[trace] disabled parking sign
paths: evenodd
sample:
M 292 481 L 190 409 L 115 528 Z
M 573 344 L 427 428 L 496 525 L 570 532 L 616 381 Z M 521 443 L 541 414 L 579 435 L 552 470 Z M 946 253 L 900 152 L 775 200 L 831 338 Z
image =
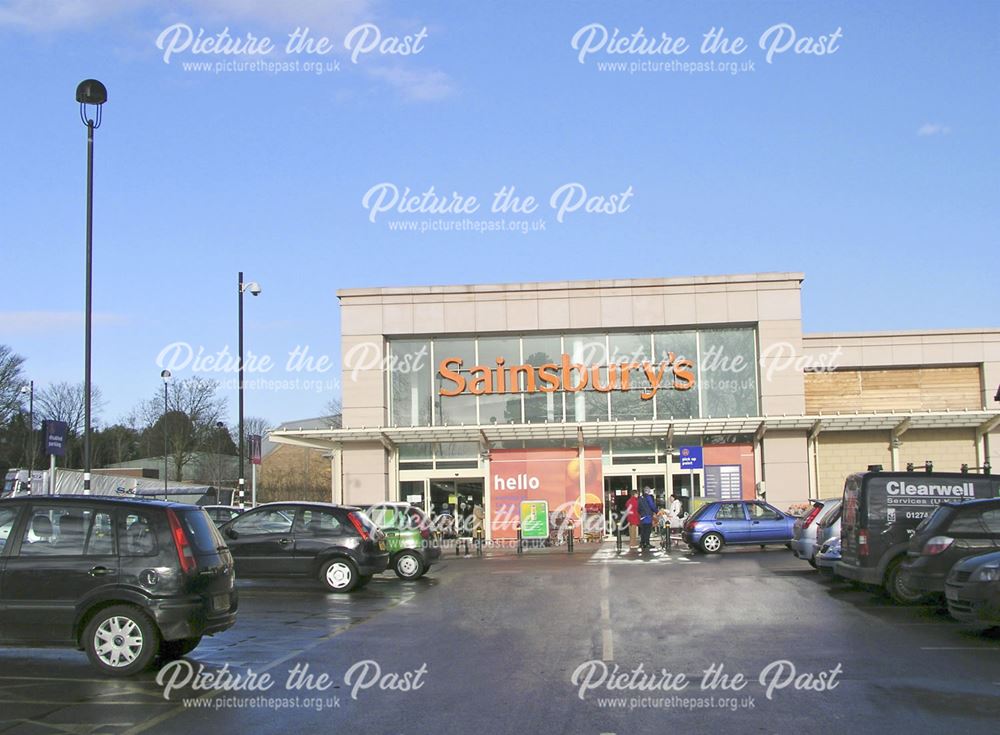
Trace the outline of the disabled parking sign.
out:
M 540 539 L 547 538 L 549 534 L 548 513 L 548 503 L 544 501 L 521 501 L 520 506 L 520 518 L 522 535 L 522 539 Z

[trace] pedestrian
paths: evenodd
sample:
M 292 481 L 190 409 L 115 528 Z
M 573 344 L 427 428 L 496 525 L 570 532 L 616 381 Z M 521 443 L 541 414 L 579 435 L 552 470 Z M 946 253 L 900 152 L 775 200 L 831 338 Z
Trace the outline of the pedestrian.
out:
M 635 550 L 638 545 L 638 530 L 640 519 L 638 507 L 638 491 L 632 490 L 628 499 L 625 504 L 626 518 L 629 529 L 629 546 L 630 550 Z
M 680 495 L 674 492 L 672 498 L 669 515 L 668 548 L 671 544 L 671 537 L 675 534 L 680 534 L 683 524 L 682 520 L 683 516 L 683 507 Z
M 644 490 L 638 505 L 639 515 L 640 550 L 648 550 L 652 548 L 650 542 L 650 536 L 657 508 L 655 499 L 652 488 L 647 486 Z

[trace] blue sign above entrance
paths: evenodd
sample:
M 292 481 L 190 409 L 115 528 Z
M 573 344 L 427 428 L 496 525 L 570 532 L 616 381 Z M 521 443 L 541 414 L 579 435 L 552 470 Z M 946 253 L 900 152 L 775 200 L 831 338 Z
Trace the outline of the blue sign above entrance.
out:
M 683 470 L 703 469 L 703 446 L 683 446 L 679 448 L 680 458 L 680 469 Z

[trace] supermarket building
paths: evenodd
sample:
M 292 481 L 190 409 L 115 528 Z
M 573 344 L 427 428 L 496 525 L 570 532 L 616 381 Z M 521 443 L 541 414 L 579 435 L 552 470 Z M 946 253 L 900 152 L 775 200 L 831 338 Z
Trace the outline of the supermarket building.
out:
M 653 488 L 660 499 L 677 492 L 689 507 L 711 499 L 762 497 L 780 509 L 813 497 L 839 496 L 845 475 L 873 464 L 899 469 L 931 461 L 936 470 L 984 467 L 1000 431 L 1000 405 L 994 401 L 1000 381 L 1000 328 L 863 333 L 802 334 L 800 272 L 739 275 L 599 281 L 356 289 L 340 290 L 343 408 L 342 428 L 287 428 L 271 433 L 271 440 L 321 450 L 332 462 L 331 500 L 351 504 L 403 499 L 432 511 L 468 515 L 476 504 L 485 508 L 487 537 L 510 537 L 520 501 L 541 500 L 571 515 L 608 516 L 633 489 Z

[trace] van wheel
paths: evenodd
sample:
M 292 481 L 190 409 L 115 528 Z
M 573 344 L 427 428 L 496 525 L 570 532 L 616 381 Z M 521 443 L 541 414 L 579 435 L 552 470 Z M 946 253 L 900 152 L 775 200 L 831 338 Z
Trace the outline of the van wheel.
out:
M 890 564 L 886 574 L 885 589 L 893 601 L 901 605 L 915 605 L 925 601 L 926 595 L 905 585 L 902 578 L 902 559 L 897 559 Z
M 418 578 L 425 572 L 423 561 L 414 552 L 403 552 L 397 556 L 393 564 L 395 573 L 400 578 L 406 580 L 413 580 Z
M 701 538 L 700 545 L 701 550 L 705 553 L 710 554 L 718 553 L 721 549 L 724 543 L 721 535 L 715 532 L 706 534 Z
M 325 563 L 321 568 L 319 577 L 329 590 L 336 593 L 348 593 L 357 587 L 360 580 L 359 575 L 353 563 L 349 559 L 338 558 Z
M 179 659 L 191 652 L 200 644 L 202 637 L 197 637 L 171 641 L 162 641 L 159 653 L 161 660 L 167 662 Z
M 99 612 L 88 624 L 84 633 L 83 644 L 91 663 L 105 674 L 116 676 L 129 676 L 144 670 L 151 664 L 160 648 L 160 634 L 154 622 L 143 612 L 135 607 L 121 605 L 107 608 Z

